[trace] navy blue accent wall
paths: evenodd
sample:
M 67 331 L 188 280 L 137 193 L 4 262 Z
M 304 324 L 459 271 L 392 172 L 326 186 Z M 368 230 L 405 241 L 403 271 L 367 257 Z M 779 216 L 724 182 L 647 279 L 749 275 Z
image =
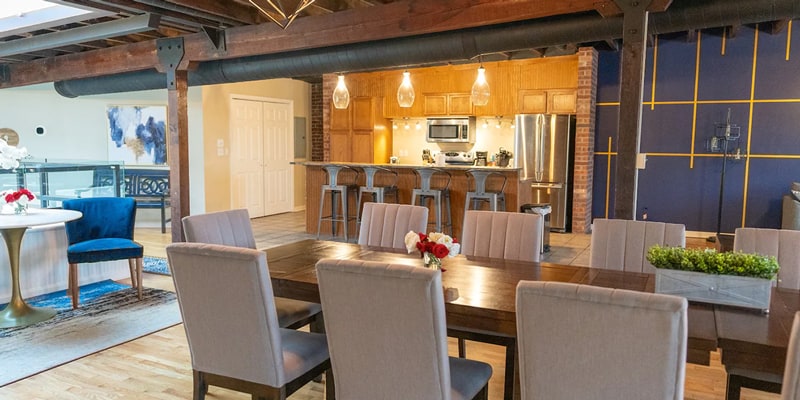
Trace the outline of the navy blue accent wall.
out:
M 699 41 L 689 41 L 685 35 L 661 35 L 656 46 L 648 47 L 644 83 L 640 151 L 648 154 L 646 168 L 638 171 L 637 218 L 647 209 L 649 220 L 683 223 L 689 231 L 716 232 L 722 162 L 720 154 L 709 151 L 709 139 L 721 131 L 729 108 L 731 113 L 731 123 L 739 127 L 740 140 L 731 144 L 752 156 L 738 160 L 728 159 L 725 175 L 721 232 L 732 232 L 741 225 L 744 211 L 744 226 L 780 228 L 781 199 L 793 181 L 800 181 L 800 25 L 795 24 L 791 37 L 790 58 L 786 60 L 788 28 L 775 35 L 749 27 L 740 28 L 735 37 L 724 38 L 722 29 L 701 31 Z M 614 177 L 617 146 L 618 107 L 620 80 L 620 52 L 599 52 L 593 205 L 593 217 L 613 217 Z M 655 73 L 655 97 L 652 91 Z M 609 156 L 611 173 L 608 180 Z M 609 136 L 613 144 L 608 148 Z

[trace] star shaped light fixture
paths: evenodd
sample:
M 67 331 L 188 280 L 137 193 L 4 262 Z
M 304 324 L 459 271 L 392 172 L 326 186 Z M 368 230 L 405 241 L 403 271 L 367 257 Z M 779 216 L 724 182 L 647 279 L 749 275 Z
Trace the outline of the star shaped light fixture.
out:
M 316 0 L 248 0 L 250 3 L 271 20 L 285 30 L 299 14 L 303 10 Z

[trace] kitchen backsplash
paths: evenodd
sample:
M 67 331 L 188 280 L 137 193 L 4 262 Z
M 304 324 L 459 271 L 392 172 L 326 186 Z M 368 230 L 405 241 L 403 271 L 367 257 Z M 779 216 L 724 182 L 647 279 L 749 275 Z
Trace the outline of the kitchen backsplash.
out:
M 513 150 L 514 142 L 514 129 L 512 128 L 513 116 L 504 118 L 477 118 L 477 131 L 475 143 L 432 143 L 426 141 L 426 131 L 427 127 L 425 118 L 396 119 L 392 121 L 393 142 L 394 156 L 398 157 L 398 162 L 402 164 L 419 164 L 422 160 L 422 149 L 430 149 L 433 154 L 443 151 L 455 151 L 464 152 L 487 151 L 490 156 L 498 152 L 501 146 L 508 150 Z

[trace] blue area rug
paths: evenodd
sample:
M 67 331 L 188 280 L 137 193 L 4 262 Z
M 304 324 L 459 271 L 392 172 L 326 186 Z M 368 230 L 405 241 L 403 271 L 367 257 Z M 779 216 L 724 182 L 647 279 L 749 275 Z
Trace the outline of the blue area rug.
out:
M 145 256 L 143 260 L 143 272 L 165 275 L 171 275 L 170 272 L 168 262 L 165 258 Z
M 86 303 L 96 299 L 108 293 L 130 288 L 129 285 L 120 284 L 110 280 L 101 281 L 80 287 L 80 304 Z M 38 307 L 52 307 L 59 311 L 71 310 L 71 300 L 65 290 L 55 292 L 41 295 L 26 299 L 28 304 Z M 4 308 L 6 304 L 1 304 L 0 309 Z

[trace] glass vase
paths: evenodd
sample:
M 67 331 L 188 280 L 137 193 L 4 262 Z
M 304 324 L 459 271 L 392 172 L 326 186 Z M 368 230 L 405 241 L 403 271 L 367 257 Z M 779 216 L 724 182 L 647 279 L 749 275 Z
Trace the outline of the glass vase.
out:
M 426 251 L 423 256 L 423 260 L 425 267 L 436 270 L 440 270 L 442 265 L 441 259 Z
M 23 204 L 19 202 L 15 202 L 13 205 L 14 214 L 17 215 L 27 215 L 28 211 L 28 204 Z

